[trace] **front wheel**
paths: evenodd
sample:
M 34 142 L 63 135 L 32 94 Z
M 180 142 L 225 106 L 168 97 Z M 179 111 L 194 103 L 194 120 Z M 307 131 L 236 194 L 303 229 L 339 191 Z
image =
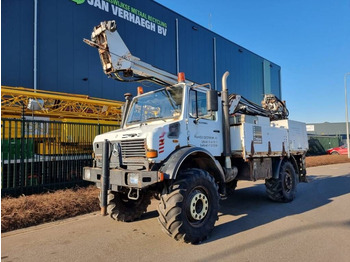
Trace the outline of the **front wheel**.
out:
M 159 217 L 158 219 L 164 231 L 176 240 L 181 240 L 188 243 L 197 243 L 205 239 L 213 229 L 215 223 L 218 218 L 219 200 L 218 187 L 213 178 L 209 173 L 203 170 L 194 168 L 181 171 L 176 181 L 170 186 L 168 194 L 162 195 L 158 208 Z
M 279 175 L 278 179 L 273 178 L 265 180 L 266 190 L 269 198 L 275 201 L 282 202 L 288 202 L 292 201 L 295 197 L 296 190 L 297 178 L 294 167 L 291 162 L 287 161 L 283 161 L 280 168 Z
M 126 222 L 130 222 L 141 217 L 141 215 L 147 211 L 147 207 L 151 202 L 151 198 L 152 194 L 150 192 L 146 192 L 140 191 L 139 199 L 135 200 L 129 199 L 127 195 L 119 192 L 114 192 L 110 191 L 108 195 L 107 204 L 107 212 L 110 216 L 112 218 L 119 221 Z

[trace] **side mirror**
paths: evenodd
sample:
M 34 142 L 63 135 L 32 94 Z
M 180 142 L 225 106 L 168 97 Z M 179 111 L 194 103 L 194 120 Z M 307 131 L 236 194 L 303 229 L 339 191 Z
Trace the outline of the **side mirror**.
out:
M 214 90 L 211 89 L 206 92 L 207 104 L 207 109 L 209 112 L 213 112 L 218 111 L 218 92 L 215 90 Z

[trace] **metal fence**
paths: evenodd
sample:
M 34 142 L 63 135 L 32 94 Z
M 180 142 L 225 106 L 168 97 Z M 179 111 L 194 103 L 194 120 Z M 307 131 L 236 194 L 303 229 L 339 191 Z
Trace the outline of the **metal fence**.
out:
M 1 190 L 2 196 L 9 195 L 30 194 L 45 191 L 51 189 L 57 189 L 79 185 L 84 185 L 82 178 L 82 172 L 83 166 L 92 166 L 92 143 L 95 136 L 99 134 L 119 128 L 119 125 L 113 125 L 69 122 L 47 121 L 35 119 L 9 119 L 1 118 Z

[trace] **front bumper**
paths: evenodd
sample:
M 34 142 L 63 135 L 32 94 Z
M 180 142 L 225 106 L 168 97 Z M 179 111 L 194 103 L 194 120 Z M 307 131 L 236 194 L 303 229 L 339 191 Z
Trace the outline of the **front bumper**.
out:
M 163 177 L 162 174 L 157 171 L 149 171 L 129 170 L 109 169 L 109 189 L 114 191 L 118 191 L 118 186 L 130 188 L 137 188 L 141 189 L 156 183 L 162 181 Z M 98 168 L 84 167 L 83 174 L 83 180 L 94 182 L 96 183 L 97 187 L 101 187 L 102 168 Z

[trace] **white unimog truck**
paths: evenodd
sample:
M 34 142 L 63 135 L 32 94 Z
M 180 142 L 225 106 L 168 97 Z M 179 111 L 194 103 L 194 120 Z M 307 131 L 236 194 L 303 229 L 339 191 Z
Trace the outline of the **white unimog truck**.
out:
M 100 197 L 101 211 L 108 214 L 114 219 L 120 221 L 132 221 L 139 218 L 146 211 L 153 195 L 160 200 L 158 205 L 159 221 L 165 232 L 175 239 L 193 243 L 199 242 L 207 238 L 218 218 L 219 200 L 226 198 L 227 194 L 235 188 L 238 180 L 265 180 L 267 196 L 274 201 L 288 202 L 294 199 L 298 182 L 306 181 L 305 154 L 308 148 L 308 144 L 305 124 L 287 119 L 288 111 L 282 101 L 272 95 L 265 95 L 262 107 L 246 100 L 238 95 L 228 95 L 226 84 L 227 72 L 222 76 L 222 91 L 212 90 L 209 84 L 199 85 L 185 80 L 184 75 L 180 73 L 178 77 L 153 67 L 132 56 L 117 31 L 115 21 L 103 22 L 94 28 L 91 40 L 83 40 L 88 44 L 98 48 L 104 72 L 109 76 L 120 81 L 152 81 L 165 87 L 143 94 L 139 88 L 137 97 L 131 98 L 131 94 L 125 94 L 126 100 L 120 129 L 97 136 L 93 144 L 94 156 L 93 167 L 84 167 L 84 180 L 95 182 L 101 190 Z

